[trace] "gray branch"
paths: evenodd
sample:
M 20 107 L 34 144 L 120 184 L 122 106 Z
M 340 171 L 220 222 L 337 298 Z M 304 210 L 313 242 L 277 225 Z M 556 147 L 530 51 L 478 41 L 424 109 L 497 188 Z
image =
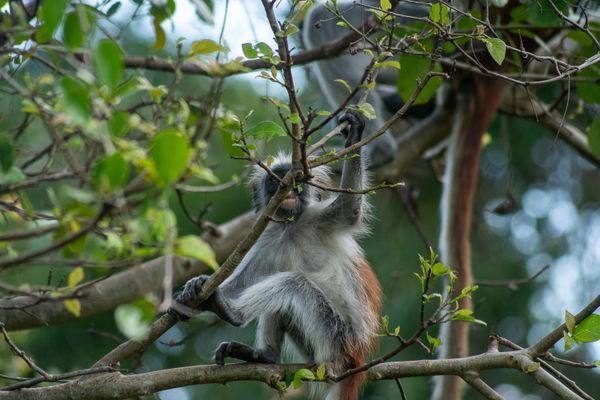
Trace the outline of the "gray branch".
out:
M 0 400 L 72 400 L 84 398 L 90 400 L 117 399 L 148 395 L 171 388 L 200 384 L 223 383 L 238 381 L 257 381 L 272 385 L 285 379 L 285 370 L 289 369 L 292 373 L 301 368 L 307 368 L 303 365 L 246 364 L 235 364 L 223 366 L 202 365 L 160 370 L 146 373 L 124 375 L 118 372 L 94 376 L 86 379 L 49 387 L 25 389 L 17 391 L 0 391 Z M 486 353 L 468 357 L 453 359 L 404 361 L 383 363 L 373 367 L 367 372 L 369 381 L 375 381 L 411 377 L 419 377 L 439 375 L 454 375 L 463 376 L 487 370 L 506 368 L 515 369 L 525 373 L 533 362 L 527 350 Z M 562 399 L 581 399 L 544 370 L 539 369 L 531 374 L 535 381 L 549 389 Z

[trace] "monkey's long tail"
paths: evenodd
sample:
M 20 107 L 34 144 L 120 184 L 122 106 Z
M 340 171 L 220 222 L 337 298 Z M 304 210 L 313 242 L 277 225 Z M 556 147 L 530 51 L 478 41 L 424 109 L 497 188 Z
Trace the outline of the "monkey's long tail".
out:
M 366 379 L 366 372 L 355 374 L 334 385 L 327 395 L 326 400 L 358 400 L 361 386 Z

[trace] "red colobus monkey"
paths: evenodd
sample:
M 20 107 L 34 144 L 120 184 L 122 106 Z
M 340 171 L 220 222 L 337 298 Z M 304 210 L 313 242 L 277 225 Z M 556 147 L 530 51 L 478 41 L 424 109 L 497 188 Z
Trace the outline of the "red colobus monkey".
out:
M 368 206 L 363 195 L 343 192 L 331 199 L 326 192 L 302 182 L 300 190 L 294 189 L 279 207 L 276 217 L 293 222 L 282 223 L 272 221 L 232 275 L 200 306 L 199 310 L 212 311 L 224 320 L 236 326 L 243 325 L 255 319 L 259 319 L 255 348 L 238 342 L 224 342 L 216 349 L 215 362 L 220 365 L 229 357 L 249 362 L 278 363 L 284 339 L 291 341 L 307 360 L 318 364 L 327 362 L 334 374 L 361 365 L 375 344 L 380 315 L 381 291 L 377 278 L 365 258 L 355 238 L 366 232 L 365 219 Z M 365 186 L 364 163 L 359 150 L 344 161 L 340 187 L 347 189 L 361 189 Z M 251 183 L 257 211 L 263 209 L 278 188 L 279 183 L 261 169 L 257 169 Z M 356 374 L 334 385 L 328 393 L 327 400 L 356 400 L 364 374 Z M 365 123 L 360 114 L 348 112 L 339 119 L 350 123 L 343 133 L 348 147 L 361 139 Z M 183 290 L 176 298 L 177 303 L 192 304 L 208 276 L 199 276 L 187 282 Z M 313 181 L 322 185 L 331 186 L 327 166 L 312 168 Z M 290 157 L 279 156 L 271 170 L 282 178 L 290 168 Z

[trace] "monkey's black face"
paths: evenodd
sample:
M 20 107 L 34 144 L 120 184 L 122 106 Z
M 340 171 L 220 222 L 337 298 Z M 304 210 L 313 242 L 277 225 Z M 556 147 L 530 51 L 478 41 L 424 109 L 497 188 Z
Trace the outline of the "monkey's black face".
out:
M 276 215 L 281 218 L 286 218 L 298 216 L 304 211 L 310 200 L 310 188 L 305 184 L 303 183 L 296 186 L 281 203 Z M 263 182 L 263 191 L 265 199 L 265 204 L 270 200 L 277 190 L 279 186 L 279 182 L 272 176 L 266 176 Z M 273 173 L 280 178 L 283 178 L 290 168 L 290 164 L 282 164 L 277 166 L 272 169 Z

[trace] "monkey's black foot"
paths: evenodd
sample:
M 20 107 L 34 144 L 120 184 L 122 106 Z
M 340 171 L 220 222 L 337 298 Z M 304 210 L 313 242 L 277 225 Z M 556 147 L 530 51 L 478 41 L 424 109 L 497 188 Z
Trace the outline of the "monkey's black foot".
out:
M 338 125 L 344 122 L 348 122 L 348 126 L 342 130 L 342 134 L 346 139 L 346 146 L 351 145 L 361 140 L 362 135 L 365 125 L 365 117 L 357 111 L 348 110 L 338 118 Z
M 215 351 L 215 363 L 219 365 L 224 365 L 225 358 L 234 358 L 243 361 L 255 363 L 277 363 L 277 358 L 274 351 L 270 349 L 266 350 L 252 348 L 252 347 L 242 343 L 232 341 L 230 342 L 222 342 Z
M 189 320 L 195 313 L 194 307 L 192 307 L 196 301 L 198 293 L 199 293 L 204 283 L 209 277 L 205 275 L 201 275 L 187 281 L 182 291 L 176 292 L 173 296 L 174 302 L 168 311 L 180 320 L 185 321 Z

